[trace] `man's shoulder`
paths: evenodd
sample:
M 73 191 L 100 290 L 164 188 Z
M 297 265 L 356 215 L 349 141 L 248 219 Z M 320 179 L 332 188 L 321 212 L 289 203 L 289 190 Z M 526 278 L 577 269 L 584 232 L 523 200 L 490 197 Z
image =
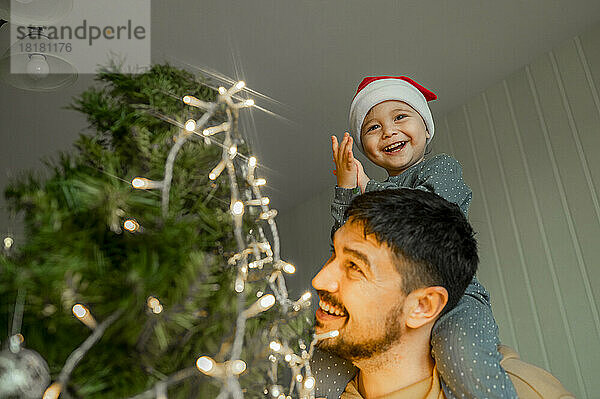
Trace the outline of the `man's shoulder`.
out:
M 574 395 L 565 389 L 558 379 L 545 370 L 521 360 L 518 354 L 508 346 L 500 345 L 499 350 L 503 357 L 500 364 L 506 371 L 512 381 L 519 398 L 524 399 L 537 399 L 541 398 L 548 399 L 573 399 Z

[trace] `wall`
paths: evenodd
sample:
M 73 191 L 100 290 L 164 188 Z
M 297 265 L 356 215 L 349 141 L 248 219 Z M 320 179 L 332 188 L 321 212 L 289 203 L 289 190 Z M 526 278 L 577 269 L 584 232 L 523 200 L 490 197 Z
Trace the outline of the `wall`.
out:
M 481 254 L 480 279 L 492 294 L 493 307 L 503 342 L 516 348 L 524 359 L 551 371 L 579 398 L 593 398 L 600 390 L 599 367 L 600 353 L 600 214 L 600 69 L 600 26 L 544 55 L 437 121 L 436 152 L 449 152 L 463 163 L 465 179 L 473 189 L 474 197 L 470 211 L 470 220 L 477 231 Z M 329 210 L 330 190 L 314 197 L 280 218 L 284 256 L 297 264 L 302 272 L 292 283 L 293 287 L 309 287 L 309 279 L 328 256 L 330 220 Z

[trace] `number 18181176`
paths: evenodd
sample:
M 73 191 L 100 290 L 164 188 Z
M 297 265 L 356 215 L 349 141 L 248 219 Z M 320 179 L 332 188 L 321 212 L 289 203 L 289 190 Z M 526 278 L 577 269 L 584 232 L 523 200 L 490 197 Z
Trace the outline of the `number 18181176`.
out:
M 20 43 L 20 51 L 28 53 L 65 53 L 63 52 L 70 53 L 72 50 L 72 43 L 59 42 L 61 43 Z

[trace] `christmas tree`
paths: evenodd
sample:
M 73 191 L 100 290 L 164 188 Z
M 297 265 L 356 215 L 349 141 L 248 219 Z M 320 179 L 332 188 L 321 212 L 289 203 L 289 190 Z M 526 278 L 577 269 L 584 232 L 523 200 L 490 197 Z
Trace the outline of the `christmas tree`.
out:
M 43 178 L 32 173 L 11 184 L 4 194 L 13 209 L 24 214 L 26 238 L 18 247 L 8 238 L 0 258 L 1 331 L 4 349 L 0 353 L 0 397 L 91 398 L 197 398 L 313 396 L 314 382 L 308 363 L 311 350 L 305 343 L 309 322 L 305 312 L 311 294 L 292 300 L 288 298 L 283 273 L 294 273 L 294 266 L 281 260 L 275 217 L 277 213 L 260 191 L 265 180 L 254 175 L 260 168 L 238 130 L 238 115 L 254 101 L 244 98 L 244 82 L 212 90 L 208 80 L 164 64 L 141 74 L 125 74 L 112 67 L 103 69 L 97 76 L 99 84 L 77 97 L 70 108 L 86 114 L 92 133 L 81 135 L 72 150 L 47 163 L 48 173 Z

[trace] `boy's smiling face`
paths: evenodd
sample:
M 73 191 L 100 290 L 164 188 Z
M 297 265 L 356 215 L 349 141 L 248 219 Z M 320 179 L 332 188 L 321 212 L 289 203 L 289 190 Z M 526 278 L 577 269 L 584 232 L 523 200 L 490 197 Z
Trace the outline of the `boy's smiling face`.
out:
M 366 115 L 361 128 L 361 139 L 365 155 L 373 162 L 386 170 L 390 176 L 398 175 L 411 166 L 417 163 L 423 159 L 427 140 L 430 136 L 422 117 L 414 109 L 404 102 L 393 100 L 389 100 L 375 105 Z

